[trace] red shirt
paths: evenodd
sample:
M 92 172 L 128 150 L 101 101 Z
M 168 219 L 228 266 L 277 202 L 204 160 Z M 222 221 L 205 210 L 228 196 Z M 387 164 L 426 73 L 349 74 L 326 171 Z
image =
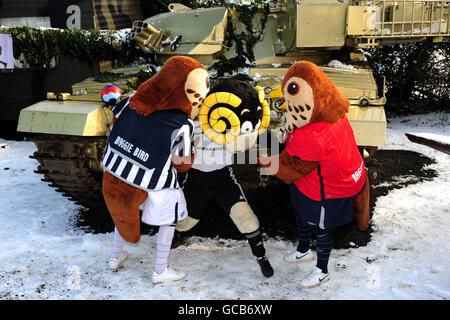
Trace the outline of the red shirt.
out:
M 321 182 L 323 186 L 324 199 L 332 199 L 352 197 L 362 190 L 366 179 L 366 174 L 364 163 L 358 150 L 352 129 L 346 117 L 334 123 L 323 122 L 315 123 L 311 123 L 288 134 L 286 142 L 286 151 L 292 156 L 307 161 L 319 161 L 319 167 L 309 174 L 297 180 L 295 184 L 302 193 L 313 200 L 322 201 L 321 190 Z

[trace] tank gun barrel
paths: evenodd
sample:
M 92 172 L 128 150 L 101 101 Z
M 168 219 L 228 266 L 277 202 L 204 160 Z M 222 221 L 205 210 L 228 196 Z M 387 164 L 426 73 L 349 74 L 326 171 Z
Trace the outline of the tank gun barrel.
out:
M 143 21 L 135 21 L 133 25 L 132 31 L 134 38 L 141 49 L 145 52 L 153 54 L 167 58 L 173 55 L 188 55 L 193 57 L 205 64 L 201 57 L 207 57 L 208 62 L 211 61 L 210 56 L 220 53 L 223 50 L 226 33 L 228 10 L 224 7 L 206 8 L 194 10 L 179 4 L 173 3 L 169 5 L 169 12 L 160 14 L 153 17 L 148 18 Z
M 157 52 L 161 41 L 166 34 L 163 30 L 159 30 L 154 27 L 150 24 L 145 22 L 139 21 L 135 21 L 131 30 L 132 35 L 134 40 L 152 52 Z

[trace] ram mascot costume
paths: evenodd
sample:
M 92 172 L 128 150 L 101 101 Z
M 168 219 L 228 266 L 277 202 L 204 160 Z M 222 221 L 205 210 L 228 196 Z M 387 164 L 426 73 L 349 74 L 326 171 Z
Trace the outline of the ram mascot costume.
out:
M 231 219 L 238 229 L 247 239 L 264 276 L 269 277 L 273 275 L 273 270 L 266 256 L 258 219 L 247 202 L 245 195 L 233 172 L 232 165 L 235 152 L 247 150 L 256 142 L 258 135 L 266 130 L 270 121 L 270 111 L 262 88 L 254 87 L 246 81 L 234 79 L 228 79 L 222 81 L 213 87 L 208 95 L 202 102 L 198 120 L 195 124 L 194 139 L 198 141 L 196 147 L 197 155 L 191 168 L 187 174 L 183 184 L 183 190 L 186 198 L 189 216 L 177 224 L 177 231 L 184 232 L 190 230 L 195 226 L 206 212 L 208 203 L 213 200 Z
M 112 108 L 115 120 L 109 136 L 103 160 L 104 175 L 102 192 L 107 206 L 115 225 L 114 244 L 109 264 L 111 269 L 116 270 L 120 267 L 127 256 L 126 251 L 122 250 L 124 242 L 137 243 L 140 239 L 140 220 L 147 224 L 160 226 L 157 237 L 157 252 L 153 282 L 157 283 L 178 280 L 184 277 L 184 273 L 176 271 L 168 267 L 168 258 L 176 223 L 186 218 L 187 214 L 185 199 L 177 179 L 177 171 L 185 171 L 190 168 L 194 155 L 191 143 L 193 131 L 193 120 L 197 117 L 201 103 L 209 91 L 209 77 L 205 68 L 192 58 L 176 56 L 169 59 L 155 75 L 141 85 L 134 95 L 123 100 Z M 144 210 L 140 218 L 140 206 Z
M 369 184 L 363 160 L 356 144 L 353 132 L 346 115 L 349 110 L 350 103 L 334 84 L 318 66 L 306 61 L 298 61 L 289 68 L 282 82 L 282 90 L 286 101 L 285 118 L 285 126 L 280 129 L 279 140 L 287 145 L 280 154 L 258 159 L 259 164 L 266 168 L 267 172 L 290 184 L 290 198 L 291 204 L 296 213 L 299 244 L 297 251 L 284 258 L 288 261 L 293 262 L 305 261 L 312 257 L 309 249 L 311 232 L 316 235 L 318 264 L 309 276 L 304 279 L 301 286 L 308 287 L 317 285 L 329 279 L 327 265 L 332 245 L 332 232 L 335 227 L 349 223 L 355 218 L 358 228 L 364 230 L 368 228 L 369 220 Z

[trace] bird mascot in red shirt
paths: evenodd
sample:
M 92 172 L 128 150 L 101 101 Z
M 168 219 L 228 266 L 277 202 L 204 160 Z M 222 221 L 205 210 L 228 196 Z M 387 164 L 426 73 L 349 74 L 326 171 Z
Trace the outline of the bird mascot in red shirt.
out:
M 310 273 L 301 282 L 301 287 L 311 287 L 319 285 L 329 280 L 328 263 L 333 243 L 332 235 L 334 228 L 351 222 L 355 218 L 359 230 L 367 230 L 369 223 L 369 183 L 363 160 L 356 144 L 353 132 L 346 115 L 349 111 L 350 103 L 334 84 L 317 65 L 306 61 L 298 61 L 289 68 L 282 82 L 282 89 L 286 104 L 284 113 L 286 123 L 277 134 L 281 143 L 286 143 L 286 148 L 279 154 L 258 159 L 258 163 L 270 174 L 289 184 L 291 205 L 296 214 L 299 243 L 296 251 L 284 258 L 289 262 L 301 262 L 313 259 L 310 247 L 311 234 L 315 234 L 317 250 L 317 264 Z

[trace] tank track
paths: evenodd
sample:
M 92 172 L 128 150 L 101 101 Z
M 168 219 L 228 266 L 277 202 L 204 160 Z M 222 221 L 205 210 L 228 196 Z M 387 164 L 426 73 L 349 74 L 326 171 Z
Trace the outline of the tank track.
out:
M 50 182 L 49 186 L 54 188 L 64 196 L 88 209 L 93 209 L 97 211 L 103 211 L 107 210 L 106 205 L 103 198 L 101 189 L 103 176 L 101 162 L 106 143 L 106 137 L 86 137 L 44 134 L 40 134 L 30 138 L 35 144 L 38 150 L 29 158 L 36 159 L 39 163 L 38 168 L 33 172 L 45 175 L 41 180 L 45 182 Z

